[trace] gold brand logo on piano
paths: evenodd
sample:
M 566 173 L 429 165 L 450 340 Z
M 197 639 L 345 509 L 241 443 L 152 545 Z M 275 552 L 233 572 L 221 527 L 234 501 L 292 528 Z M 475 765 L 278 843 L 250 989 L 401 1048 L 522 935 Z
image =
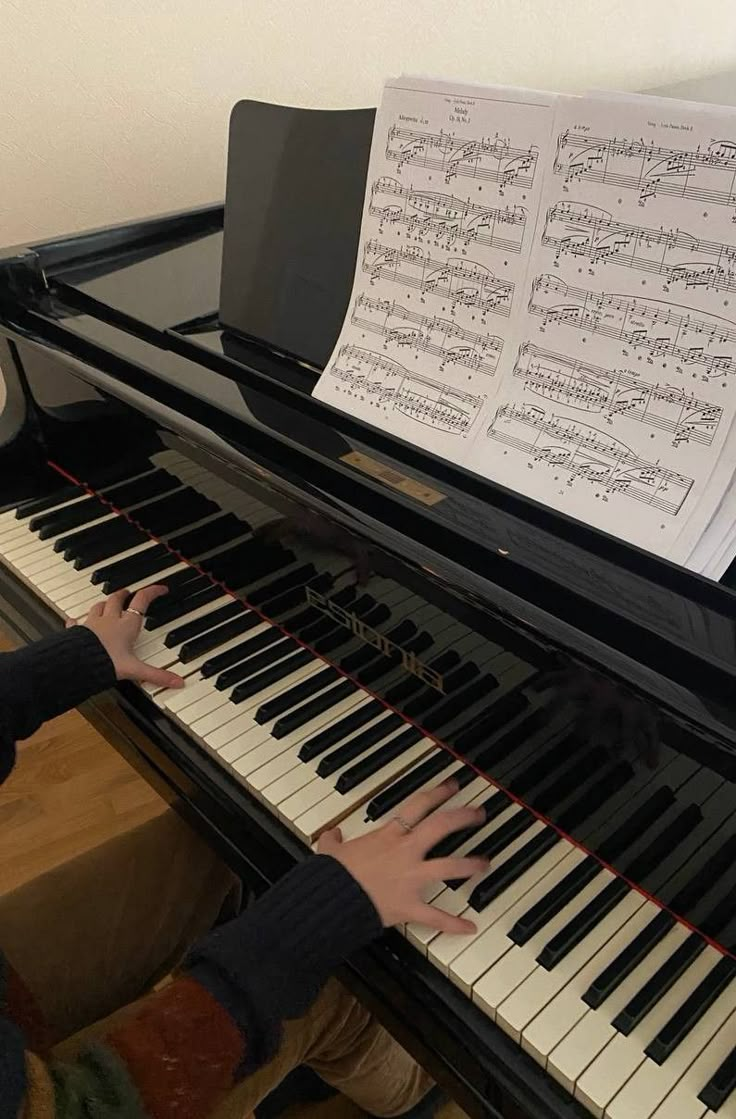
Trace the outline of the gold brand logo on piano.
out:
M 318 610 L 352 631 L 354 635 L 367 644 L 375 648 L 386 657 L 400 656 L 402 665 L 407 671 L 438 691 L 444 694 L 443 677 L 419 660 L 412 651 L 405 650 L 365 623 L 356 615 L 344 609 L 319 592 L 307 587 L 306 592 L 308 602 Z

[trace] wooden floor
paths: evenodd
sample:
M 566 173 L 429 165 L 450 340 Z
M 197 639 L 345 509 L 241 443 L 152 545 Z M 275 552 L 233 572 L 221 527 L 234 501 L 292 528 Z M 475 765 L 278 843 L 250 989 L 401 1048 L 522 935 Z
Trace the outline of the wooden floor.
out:
M 165 809 L 165 804 L 77 712 L 72 712 L 48 723 L 20 748 L 17 767 L 0 792 L 0 894 L 140 823 Z M 358 1119 L 365 1114 L 341 1096 L 319 1104 L 292 1107 L 288 1112 L 288 1119 Z M 451 1103 L 441 1111 L 441 1119 L 463 1119 L 464 1113 Z M 0 651 L 13 647 L 0 633 Z

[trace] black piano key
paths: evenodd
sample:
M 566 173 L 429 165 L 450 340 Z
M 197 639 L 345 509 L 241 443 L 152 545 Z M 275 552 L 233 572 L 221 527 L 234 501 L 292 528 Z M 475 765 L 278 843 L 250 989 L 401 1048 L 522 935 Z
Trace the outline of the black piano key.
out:
M 583 995 L 583 1002 L 596 1009 L 605 1000 L 664 937 L 675 924 L 675 917 L 664 910 L 657 914 L 597 977 Z M 736 835 L 732 835 L 708 858 L 707 873 L 695 872 L 691 880 L 671 899 L 669 906 L 673 912 L 688 917 L 693 907 L 704 898 L 715 882 L 736 863 Z
M 315 640 L 309 641 L 304 637 L 305 641 L 317 652 L 325 656 L 331 653 L 353 638 L 353 631 L 341 625 L 337 625 L 329 632 Z M 363 622 L 372 628 L 376 628 L 385 622 L 390 618 L 390 608 L 385 603 L 379 603 L 364 612 L 355 607 L 353 612 L 358 614 Z
M 697 1096 L 697 1098 L 711 1110 L 716 1113 L 733 1092 L 736 1087 L 736 1048 L 735 1046 Z
M 503 864 L 479 882 L 469 900 L 469 904 L 479 912 L 502 893 L 540 858 L 562 840 L 560 834 L 551 827 L 546 827 Z M 605 774 L 589 788 L 585 788 L 582 793 L 560 816 L 558 822 L 562 831 L 571 832 L 598 810 L 611 794 L 610 774 Z M 532 798 L 530 803 L 540 811 L 548 812 L 560 799 L 569 795 L 570 783 L 579 767 L 575 759 L 562 776 L 557 778 L 539 794 Z M 571 738 L 566 738 L 547 754 L 547 769 L 561 747 L 567 751 L 575 743 L 575 748 L 580 749 L 582 745 Z M 514 786 L 524 780 L 525 774 L 516 780 L 509 782 L 509 789 L 516 792 Z M 484 853 L 479 850 L 482 844 L 469 854 Z M 532 817 L 528 827 L 536 818 Z
M 220 587 L 207 582 L 202 588 L 198 588 L 193 593 L 182 598 L 177 597 L 160 608 L 151 616 L 150 609 L 143 627 L 148 631 L 152 631 L 177 619 L 209 603 L 222 596 L 223 592 Z M 161 603 L 168 598 L 168 594 L 156 600 L 155 604 Z
M 306 589 L 303 585 L 291 588 L 269 599 L 267 603 L 258 604 L 269 617 L 275 619 L 281 618 L 285 614 L 291 614 L 296 607 L 303 606 L 306 600 Z M 334 578 L 330 573 L 326 572 L 320 574 L 309 580 L 308 587 L 325 594 L 334 587 Z
M 628 1035 L 663 996 L 704 949 L 706 942 L 700 934 L 692 932 L 649 978 L 614 1019 L 612 1023 L 621 1034 Z M 702 932 L 715 938 L 736 912 L 736 902 L 732 896 L 732 892 L 729 888 L 698 924 Z
M 212 581 L 205 575 L 200 574 L 195 567 L 189 566 L 169 576 L 167 580 L 168 591 L 167 602 L 169 606 L 176 600 L 189 596 L 197 587 L 201 588 L 207 585 L 212 585 Z M 149 616 L 154 616 L 163 606 L 162 599 L 156 599 L 149 609 Z M 174 565 L 178 560 L 168 552 L 170 565 Z
M 520 946 L 526 943 L 601 873 L 603 868 L 593 855 L 587 857 L 572 870 L 518 919 L 508 934 L 510 939 Z M 631 768 L 623 763 L 613 773 L 604 775 L 598 785 L 590 790 L 591 812 L 601 807 L 607 798 L 611 788 L 618 788 L 622 778 L 628 779 L 631 775 Z
M 94 524 L 57 537 L 53 545 L 54 552 L 61 554 L 69 561 L 95 554 L 95 550 L 101 551 L 101 558 L 105 558 L 139 542 L 150 542 L 150 537 L 141 529 L 122 516 L 110 518 L 102 523 Z
M 534 720 L 525 720 L 518 726 L 508 731 L 491 744 L 484 744 L 483 740 L 491 726 L 494 731 L 520 713 L 528 702 L 523 693 L 510 692 L 490 708 L 486 716 L 474 720 L 475 726 L 460 734 L 453 744 L 456 753 L 471 759 L 480 771 L 487 770 L 497 757 L 504 757 L 540 725 L 545 715 L 540 711 L 535 712 Z M 448 751 L 439 749 L 437 753 L 413 769 L 373 798 L 366 807 L 366 818 L 375 821 L 379 819 L 414 792 L 441 776 L 458 763 L 458 759 Z M 462 770 L 457 770 L 454 776 L 461 787 L 477 776 L 476 770 L 466 765 L 467 777 L 464 781 Z
M 155 470 L 141 476 L 105 489 L 104 496 L 117 510 L 125 510 L 145 501 L 151 500 L 159 496 L 182 486 L 181 481 L 165 470 Z
M 313 698 L 282 717 L 272 727 L 271 734 L 276 739 L 282 738 L 292 731 L 304 725 L 312 719 L 344 699 L 355 690 L 353 684 L 346 679 L 342 682 Z
M 93 585 L 102 585 L 106 594 L 126 586 L 157 571 L 173 566 L 176 561 L 162 544 L 151 544 L 150 546 L 133 555 L 99 567 L 90 575 L 90 580 Z
M 393 706 L 401 706 L 409 699 L 414 697 L 419 689 L 424 689 L 425 685 L 416 677 L 407 675 L 407 678 L 401 681 L 386 693 L 386 702 Z M 456 668 L 461 659 L 459 654 L 454 650 L 450 650 L 430 660 L 428 666 L 441 675 L 445 674 Z
M 492 859 L 533 826 L 537 819 L 529 809 L 519 807 L 519 811 L 515 812 L 506 822 L 482 840 L 468 852 L 469 857 L 483 856 Z M 468 903 L 479 911 L 493 898 L 489 896 L 487 901 L 484 890 L 471 895 Z M 488 884 L 489 894 L 496 896 L 497 891 L 496 886 L 500 885 L 503 865 L 492 872 L 493 881 Z M 507 797 L 505 808 L 514 803 Z M 496 798 L 499 794 L 494 794 L 494 803 Z M 546 835 L 544 830 L 540 835 Z
M 328 667 L 289 689 L 280 695 L 262 705 L 256 712 L 253 720 L 261 726 L 313 696 L 334 681 L 338 680 L 340 674 L 336 669 Z
M 202 673 L 207 678 L 218 674 L 248 658 L 284 640 L 286 636 L 276 627 L 270 627 L 257 634 L 247 638 L 236 646 L 207 660 L 202 667 Z M 248 616 L 258 618 L 251 611 Z
M 237 704 L 254 695 L 289 675 L 300 667 L 309 663 L 314 660 L 313 655 L 307 650 L 302 649 L 297 652 L 251 678 L 237 685 L 231 696 L 231 702 Z
M 386 709 L 380 700 L 373 700 L 349 713 L 335 723 L 328 726 L 306 741 L 300 748 L 299 757 L 301 761 L 310 761 L 376 717 Z
M 675 917 L 663 910 L 653 918 L 606 968 L 596 978 L 583 995 L 583 1002 L 596 1010 L 662 939 L 676 923 Z
M 305 585 L 311 584 L 317 573 L 313 564 L 307 563 L 287 571 L 248 593 L 248 600 L 255 607 L 265 607 L 268 603 L 268 610 L 272 609 L 272 605 L 274 601 L 281 610 L 286 609 L 286 593 L 290 591 L 298 591 L 302 597 L 296 597 L 293 606 L 303 601 Z
M 23 502 L 18 505 L 15 512 L 15 519 L 22 520 L 42 513 L 60 504 L 65 501 L 84 496 L 86 491 L 74 483 L 60 488 L 45 497 L 32 499 Z
M 484 814 L 482 821 L 470 827 L 453 833 L 435 845 L 428 854 L 428 858 L 442 858 L 452 854 L 475 835 L 480 829 L 484 827 L 514 803 L 503 791 L 496 791 L 481 804 Z
M 72 564 L 75 570 L 82 570 L 99 565 L 107 561 L 112 562 L 117 555 L 131 548 L 153 543 L 144 532 L 128 522 L 123 517 L 101 527 L 119 530 L 114 532 L 105 533 L 103 537 L 92 539 L 82 546 L 73 546 L 57 549 L 63 552 L 63 558 Z
M 235 599 L 228 603 L 198 618 L 174 628 L 164 637 L 164 645 L 168 648 L 173 648 L 184 643 L 217 626 L 238 616 L 247 610 L 244 604 Z
M 225 690 L 267 667 L 299 648 L 298 643 L 277 631 L 268 630 L 250 639 L 258 644 L 259 652 L 249 651 L 245 658 L 241 655 L 238 661 L 217 675 L 214 686 L 219 690 Z M 216 674 L 210 666 L 211 662 L 206 662 L 201 671 L 203 676 L 211 676 Z M 275 639 L 270 641 L 266 640 L 275 631 Z M 219 656 L 228 657 L 227 652 Z
M 315 645 L 317 641 L 339 629 L 346 629 L 330 616 L 320 615 L 312 622 L 302 629 L 302 637 L 306 644 Z M 357 598 L 351 605 L 351 612 L 365 620 L 369 612 L 377 606 L 377 602 L 373 596 L 366 593 Z
M 173 532 L 220 510 L 215 502 L 190 487 L 185 487 L 136 508 L 130 515 L 133 520 L 154 535 L 159 536 Z
M 373 685 L 386 673 L 391 672 L 402 663 L 402 654 L 394 654 L 388 657 L 381 654 L 355 673 L 355 677 L 360 684 L 366 687 Z M 422 631 L 403 646 L 404 652 L 420 656 L 433 645 L 433 639 L 429 633 Z
M 81 526 L 113 512 L 98 497 L 88 497 L 63 509 L 41 514 L 32 518 L 29 523 L 30 530 L 36 533 L 40 540 L 44 540 L 68 532 L 73 528 Z
M 676 800 L 675 794 L 669 786 L 661 786 L 605 840 L 599 846 L 598 855 L 604 861 L 610 863 L 621 855 L 629 846 L 652 826 Z
M 389 657 L 372 646 L 363 645 L 343 660 L 342 666 L 347 673 L 354 675 L 362 668 L 377 658 L 384 661 L 393 661 L 397 664 L 401 658 L 401 653 Z M 414 623 L 408 620 L 404 620 L 397 625 L 391 628 L 385 635 L 386 640 L 403 647 L 416 635 L 417 628 Z
M 247 534 L 250 530 L 248 523 L 231 514 L 224 514 L 195 528 L 187 530 L 170 538 L 168 542 L 171 550 L 191 560 L 217 547 L 223 546 Z
M 252 612 L 245 612 L 241 611 L 236 616 L 184 643 L 179 653 L 179 660 L 183 663 L 187 663 L 208 652 L 217 648 L 233 638 L 249 631 L 261 623 L 259 616 Z
M 736 974 L 736 960 L 724 956 L 690 994 L 675 1013 L 652 1040 L 645 1050 L 645 1055 L 660 1065 L 670 1056 L 704 1015 L 709 1008 L 730 984 Z
M 391 761 L 397 758 L 413 745 L 421 740 L 423 736 L 421 732 L 410 727 L 402 734 L 381 746 L 367 757 L 360 760 L 340 775 L 335 786 L 338 792 L 345 793 L 376 773 Z
M 428 698 L 434 701 L 444 700 L 448 696 L 453 695 L 461 688 L 469 683 L 480 674 L 480 669 L 474 661 L 462 663 L 455 669 L 448 672 L 444 677 L 445 694 L 441 693 L 430 686 L 425 686 L 422 691 L 403 704 L 403 709 L 408 718 L 415 718 L 417 712 L 424 708 Z
M 550 971 L 626 896 L 630 888 L 622 877 L 612 881 L 561 929 L 544 947 L 537 958 L 537 962 Z M 680 813 L 647 846 L 643 851 L 623 868 L 624 877 L 640 883 L 657 864 L 666 858 L 698 823 L 703 816 L 697 806 L 691 805 Z
M 343 743 L 334 750 L 324 756 L 319 763 L 317 769 L 318 775 L 324 777 L 328 776 L 359 757 L 394 731 L 400 728 L 405 723 L 399 715 L 386 713 L 386 717 Z M 423 736 L 417 731 L 416 742 Z

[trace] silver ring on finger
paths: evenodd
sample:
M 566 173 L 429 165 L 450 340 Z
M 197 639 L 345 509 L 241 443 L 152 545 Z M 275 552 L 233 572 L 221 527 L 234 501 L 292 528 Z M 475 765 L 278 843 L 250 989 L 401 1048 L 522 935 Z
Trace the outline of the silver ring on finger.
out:
M 414 825 L 408 822 L 400 815 L 396 813 L 393 818 L 407 834 L 412 832 L 414 828 Z

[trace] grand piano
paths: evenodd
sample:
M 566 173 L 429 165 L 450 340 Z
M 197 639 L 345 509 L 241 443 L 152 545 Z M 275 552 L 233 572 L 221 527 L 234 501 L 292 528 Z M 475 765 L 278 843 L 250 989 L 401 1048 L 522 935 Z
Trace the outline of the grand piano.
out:
M 736 1116 L 736 600 L 727 578 L 717 585 L 456 468 L 312 399 L 311 390 L 334 341 L 349 295 L 372 112 L 318 113 L 243 102 L 232 116 L 227 204 L 8 250 L 0 254 L 0 356 L 5 396 L 0 423 L 0 621 L 26 642 L 51 632 L 115 589 L 165 581 L 170 593 L 153 606 L 140 641 L 140 656 L 188 676 L 181 693 L 123 684 L 86 705 L 85 714 L 142 775 L 178 808 L 257 893 L 306 856 L 319 832 L 338 821 L 350 837 L 387 818 L 406 794 L 455 773 L 460 785 L 455 801 L 485 805 L 485 824 L 442 845 L 490 855 L 491 870 L 468 884 L 446 883 L 434 903 L 478 921 L 477 937 L 434 936 L 419 926 L 392 931 L 346 966 L 345 979 L 473 1116 L 500 1116 L 513 1104 L 533 1119 Z

